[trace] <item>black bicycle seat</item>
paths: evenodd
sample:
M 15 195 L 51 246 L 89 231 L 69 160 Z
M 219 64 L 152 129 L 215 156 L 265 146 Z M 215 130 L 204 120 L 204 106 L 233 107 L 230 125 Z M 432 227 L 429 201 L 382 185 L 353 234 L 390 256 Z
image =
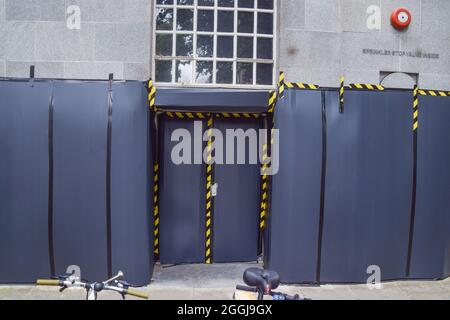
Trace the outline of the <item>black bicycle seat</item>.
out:
M 260 269 L 258 268 L 248 268 L 244 273 L 243 279 L 247 286 L 256 287 L 265 292 L 269 292 L 279 287 L 280 282 L 280 278 L 278 273 L 274 271 Z

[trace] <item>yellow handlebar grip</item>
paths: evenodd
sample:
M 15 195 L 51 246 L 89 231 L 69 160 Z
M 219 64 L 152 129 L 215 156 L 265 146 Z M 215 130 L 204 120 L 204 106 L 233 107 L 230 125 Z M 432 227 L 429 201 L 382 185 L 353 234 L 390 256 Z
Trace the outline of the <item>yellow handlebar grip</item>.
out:
M 50 286 L 58 286 L 60 285 L 60 281 L 58 280 L 42 279 L 38 279 L 36 283 L 37 285 Z
M 144 293 L 130 289 L 128 289 L 127 292 L 127 294 L 137 297 L 144 299 L 148 299 L 148 295 Z

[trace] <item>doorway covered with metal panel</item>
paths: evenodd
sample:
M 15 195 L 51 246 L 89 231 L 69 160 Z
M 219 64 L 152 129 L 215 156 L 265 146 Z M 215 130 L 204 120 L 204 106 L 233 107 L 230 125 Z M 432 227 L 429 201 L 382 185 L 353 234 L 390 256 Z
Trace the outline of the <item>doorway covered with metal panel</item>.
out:
M 253 134 L 258 139 L 260 129 L 264 127 L 264 118 L 261 114 L 267 111 L 267 92 L 249 92 L 222 90 L 213 91 L 209 90 L 162 89 L 158 91 L 156 101 L 157 111 L 156 120 L 158 135 L 158 155 L 154 162 L 158 162 L 159 178 L 157 189 L 159 194 L 157 220 L 159 224 L 157 229 L 156 250 L 160 263 L 164 265 L 176 264 L 250 262 L 258 259 L 260 247 L 259 222 L 259 210 L 261 198 L 260 184 L 261 180 L 259 158 L 250 164 L 250 141 Z M 213 153 L 214 163 L 206 162 L 203 156 L 208 153 L 209 142 L 217 138 L 205 139 L 213 131 L 222 135 L 224 147 L 218 160 L 215 146 Z M 185 159 L 190 159 L 189 163 L 177 163 L 173 158 L 174 153 L 180 155 L 180 149 L 176 148 L 181 143 L 178 128 L 192 136 Z M 245 162 L 239 165 L 237 139 L 233 137 L 227 140 L 227 130 L 245 132 Z M 233 144 L 234 155 L 227 154 L 226 142 Z M 230 165 L 227 156 L 234 160 Z

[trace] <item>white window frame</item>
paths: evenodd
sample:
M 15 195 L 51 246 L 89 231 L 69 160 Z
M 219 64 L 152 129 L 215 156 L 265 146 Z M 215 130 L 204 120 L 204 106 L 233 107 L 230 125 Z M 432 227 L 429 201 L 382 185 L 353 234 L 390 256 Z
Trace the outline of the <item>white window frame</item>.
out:
M 214 6 L 199 6 L 197 0 L 194 0 L 194 5 L 177 5 L 177 0 L 173 0 L 173 5 L 157 5 L 155 0 L 153 2 L 152 61 L 152 77 L 157 85 L 163 87 L 211 87 L 251 89 L 270 89 L 276 84 L 277 78 L 277 57 L 278 39 L 277 35 L 278 23 L 278 0 L 274 0 L 274 9 L 258 9 L 256 0 L 254 8 L 238 8 L 238 0 L 235 0 L 234 7 L 219 7 L 217 0 L 214 1 Z M 195 83 L 196 64 L 197 60 L 202 61 L 213 61 L 213 76 L 212 83 L 207 84 L 203 83 Z M 193 34 L 193 57 L 176 57 L 176 36 L 184 34 Z M 233 62 L 233 84 L 220 84 L 216 83 L 216 71 L 217 62 Z M 196 35 L 206 35 L 213 36 L 214 49 L 212 58 L 201 57 L 197 57 L 197 39 Z M 192 9 L 194 13 L 192 31 L 182 31 L 176 30 L 177 20 L 177 12 L 176 8 L 188 9 Z M 189 60 L 193 61 L 192 68 L 191 83 L 180 83 L 176 82 L 176 72 L 175 68 L 177 59 L 185 61 Z M 174 13 L 173 18 L 173 30 L 156 30 L 156 15 L 159 8 L 173 9 Z M 234 40 L 233 53 L 234 58 L 217 58 L 217 36 L 232 36 Z M 256 12 L 254 20 L 254 31 L 252 34 L 240 33 L 237 32 L 238 12 Z M 248 62 L 253 64 L 253 84 L 236 84 L 237 62 Z M 214 30 L 210 32 L 197 31 L 197 16 L 198 10 L 209 10 L 214 12 Z M 156 56 L 156 34 L 168 34 L 172 35 L 172 56 L 163 57 L 161 56 Z M 253 59 L 237 58 L 237 42 L 238 36 L 242 36 L 253 37 Z M 161 60 L 172 61 L 172 82 L 156 82 L 155 74 L 156 72 L 156 60 Z M 218 10 L 223 11 L 230 11 L 234 12 L 234 32 L 217 32 Z M 257 63 L 273 63 L 272 84 L 266 85 L 256 84 L 257 78 Z M 273 48 L 272 59 L 257 59 L 257 42 L 258 38 L 266 38 L 273 39 Z M 273 16 L 273 34 L 271 35 L 257 33 L 258 13 L 271 13 Z

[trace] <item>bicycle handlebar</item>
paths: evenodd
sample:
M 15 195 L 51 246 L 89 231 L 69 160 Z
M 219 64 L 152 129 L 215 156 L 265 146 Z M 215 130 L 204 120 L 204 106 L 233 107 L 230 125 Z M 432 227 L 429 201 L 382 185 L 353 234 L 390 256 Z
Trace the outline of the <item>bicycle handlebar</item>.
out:
M 147 298 L 149 298 L 147 294 L 137 291 L 131 289 L 127 289 L 125 292 L 125 294 L 126 294 L 140 298 L 147 300 L 149 299 Z
M 50 279 L 38 279 L 36 282 L 37 285 L 48 286 L 59 286 L 61 285 L 61 281 L 60 280 Z

